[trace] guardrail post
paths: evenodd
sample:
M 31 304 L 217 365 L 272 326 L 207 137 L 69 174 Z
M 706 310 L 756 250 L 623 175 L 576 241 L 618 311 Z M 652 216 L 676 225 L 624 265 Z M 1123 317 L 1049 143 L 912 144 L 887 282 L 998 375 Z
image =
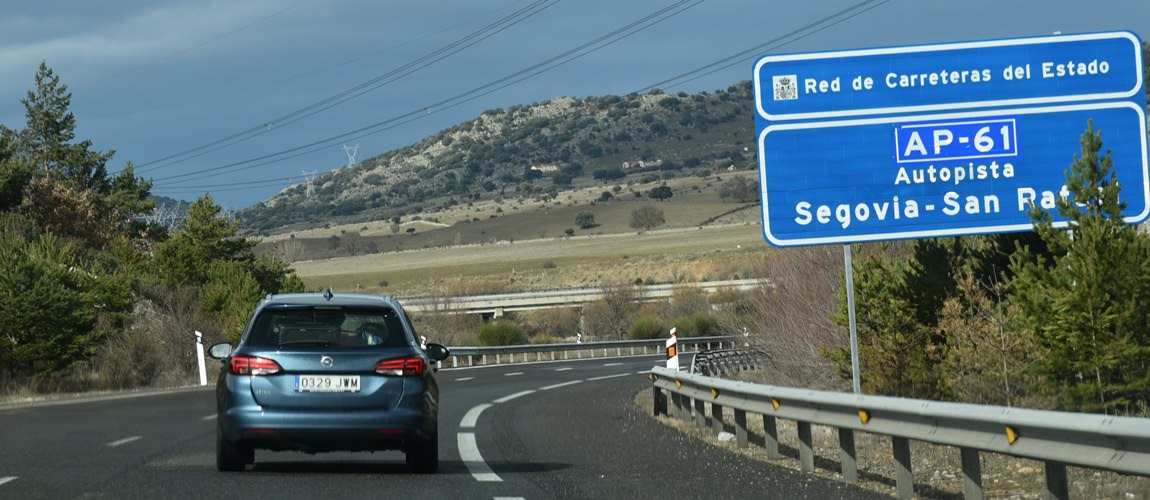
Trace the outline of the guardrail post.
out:
M 777 426 L 777 422 L 775 418 L 764 414 L 762 417 L 764 430 L 764 446 L 768 460 L 776 460 L 780 458 L 778 435 Z
M 724 408 L 718 404 L 712 403 L 712 427 L 715 434 L 723 432 L 725 428 L 724 415 Z
M 814 472 L 814 458 L 811 423 L 798 421 L 797 423 L 797 430 L 800 446 L 800 468 L 802 472 L 809 473 Z
M 748 444 L 747 415 L 746 411 L 738 409 L 734 409 L 734 416 L 736 435 L 736 443 L 738 448 L 746 448 Z
M 895 460 L 897 497 L 905 499 L 909 499 L 913 497 L 913 479 L 910 447 L 908 438 L 892 437 L 892 452 Z
M 701 428 L 705 428 L 707 424 L 706 413 L 706 404 L 704 400 L 700 399 L 694 399 L 694 406 L 695 410 L 694 415 L 694 420 L 697 427 Z
M 857 468 L 857 462 L 854 433 L 853 429 L 838 428 L 840 454 L 841 470 L 844 481 L 849 484 L 857 482 L 858 477 Z
M 1065 464 L 1050 461 L 1046 461 L 1045 467 L 1047 498 L 1064 500 L 1069 498 L 1066 468 Z
M 665 415 L 668 413 L 666 396 L 660 388 L 653 383 L 652 386 L 653 408 L 653 416 Z
M 963 474 L 963 490 L 964 498 L 971 500 L 980 500 L 984 498 L 984 494 L 981 483 L 981 468 L 979 450 L 971 448 L 964 448 L 960 448 Z
M 672 392 L 672 396 L 675 408 L 676 408 L 675 417 L 680 420 L 686 421 L 690 419 L 689 398 L 676 392 Z

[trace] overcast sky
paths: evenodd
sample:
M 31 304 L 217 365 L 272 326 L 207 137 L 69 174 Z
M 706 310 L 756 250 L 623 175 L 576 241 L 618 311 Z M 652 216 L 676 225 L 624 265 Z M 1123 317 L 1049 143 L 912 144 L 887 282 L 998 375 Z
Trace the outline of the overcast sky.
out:
M 229 209 L 246 208 L 301 180 L 304 172 L 325 172 L 349 163 L 345 147 L 358 146 L 357 160 L 382 154 L 494 109 L 564 96 L 624 95 L 657 86 L 671 92 L 715 91 L 751 78 L 754 59 L 769 53 L 786 53 L 1118 30 L 1132 31 L 1143 39 L 1150 37 L 1150 0 L 804 0 L 789 2 L 758 0 L 222 0 L 18 0 L 5 2 L 0 23 L 0 122 L 12 128 L 24 127 L 24 108 L 20 101 L 33 86 L 37 66 L 45 61 L 70 89 L 78 139 L 92 139 L 95 149 L 117 152 L 108 167 L 113 173 L 131 161 L 140 175 L 156 180 L 153 193 L 191 201 L 209 191 L 217 203 Z

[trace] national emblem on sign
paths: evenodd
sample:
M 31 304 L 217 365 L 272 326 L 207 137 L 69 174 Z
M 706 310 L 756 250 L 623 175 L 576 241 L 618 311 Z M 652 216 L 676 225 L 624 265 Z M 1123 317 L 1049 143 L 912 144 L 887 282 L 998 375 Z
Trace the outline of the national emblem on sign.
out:
M 772 77 L 773 85 L 773 92 L 774 100 L 793 100 L 798 98 L 797 75 L 776 75 Z

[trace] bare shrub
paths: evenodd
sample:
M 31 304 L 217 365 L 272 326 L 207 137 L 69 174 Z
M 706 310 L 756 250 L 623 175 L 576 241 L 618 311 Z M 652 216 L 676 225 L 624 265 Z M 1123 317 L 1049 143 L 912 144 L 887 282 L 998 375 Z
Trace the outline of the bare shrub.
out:
M 849 330 L 836 324 L 832 318 L 840 310 L 839 291 L 842 285 L 843 261 L 840 247 L 827 246 L 783 249 L 772 252 L 756 275 L 769 277 L 770 282 L 739 297 L 729 293 L 713 299 L 723 305 L 719 317 L 725 331 L 739 335 L 748 332 L 747 343 L 766 349 L 771 359 L 762 382 L 776 385 L 822 389 L 843 388 L 844 381 L 836 372 L 834 363 L 822 355 L 824 351 L 848 346 Z
M 575 337 L 580 331 L 581 313 L 579 308 L 547 308 L 518 314 L 533 343 L 538 343 L 535 337 L 545 337 L 559 339 Z
M 625 338 L 626 330 L 637 309 L 635 298 L 637 293 L 633 285 L 628 284 L 618 285 L 608 285 L 603 286 L 603 298 L 588 304 L 584 310 L 584 334 L 596 340 L 621 340 Z
M 425 304 L 430 304 L 430 311 L 409 314 L 417 335 L 427 337 L 429 341 L 449 346 L 470 345 L 477 345 L 478 337 L 477 332 L 482 320 L 477 315 L 448 312 L 452 297 L 447 295 L 440 294 L 424 297 Z
M 705 313 L 709 314 L 711 310 L 708 293 L 696 286 L 688 285 L 681 285 L 675 287 L 672 292 L 672 296 L 664 311 L 664 319 L 682 317 Z

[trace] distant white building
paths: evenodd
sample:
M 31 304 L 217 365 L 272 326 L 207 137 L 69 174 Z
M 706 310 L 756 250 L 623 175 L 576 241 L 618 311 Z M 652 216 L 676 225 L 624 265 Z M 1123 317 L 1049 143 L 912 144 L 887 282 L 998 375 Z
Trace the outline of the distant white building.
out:
M 623 162 L 622 167 L 623 169 L 636 168 L 648 167 L 661 165 L 664 162 L 661 160 L 655 160 L 651 161 L 643 160 L 629 160 Z
M 531 169 L 545 173 L 558 172 L 560 167 L 554 163 L 535 163 L 537 164 L 532 164 Z

